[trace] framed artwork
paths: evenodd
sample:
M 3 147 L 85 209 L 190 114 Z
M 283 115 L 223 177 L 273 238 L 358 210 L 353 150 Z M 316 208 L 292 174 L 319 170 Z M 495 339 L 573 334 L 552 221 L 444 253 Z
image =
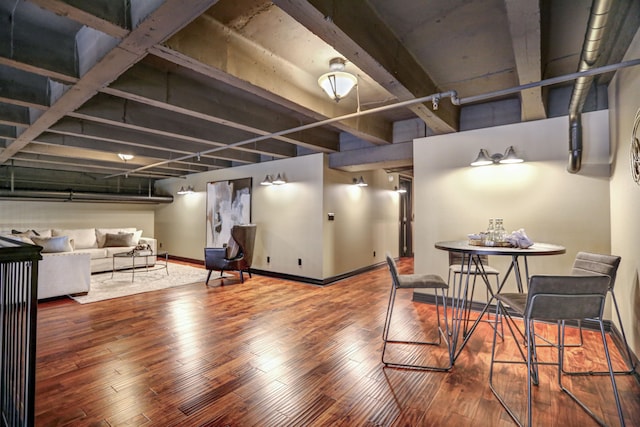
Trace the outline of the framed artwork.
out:
M 251 200 L 252 178 L 244 178 L 240 179 L 212 182 L 207 183 L 206 228 L 206 247 L 223 247 L 223 245 L 228 243 L 232 226 L 238 224 L 249 224 L 251 221 Z

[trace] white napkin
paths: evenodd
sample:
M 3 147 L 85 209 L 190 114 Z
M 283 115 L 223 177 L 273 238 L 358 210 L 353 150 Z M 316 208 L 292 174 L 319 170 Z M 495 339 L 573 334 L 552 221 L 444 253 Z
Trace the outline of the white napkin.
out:
M 524 229 L 522 228 L 518 230 L 511 233 L 510 235 L 506 236 L 506 240 L 514 247 L 527 248 L 533 245 L 534 243 L 527 235 Z

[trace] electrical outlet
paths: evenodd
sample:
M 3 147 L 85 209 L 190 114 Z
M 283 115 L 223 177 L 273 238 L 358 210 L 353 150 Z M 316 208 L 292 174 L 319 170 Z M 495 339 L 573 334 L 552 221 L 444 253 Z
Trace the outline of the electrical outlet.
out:
M 373 256 L 375 259 L 376 255 L 376 251 L 373 251 Z
M 162 248 L 163 247 L 163 243 L 161 242 L 159 242 L 159 248 Z
M 302 264 L 302 259 L 300 258 L 298 258 L 298 266 L 301 266 Z
M 266 261 L 268 263 L 270 263 L 270 258 L 271 257 L 267 256 Z

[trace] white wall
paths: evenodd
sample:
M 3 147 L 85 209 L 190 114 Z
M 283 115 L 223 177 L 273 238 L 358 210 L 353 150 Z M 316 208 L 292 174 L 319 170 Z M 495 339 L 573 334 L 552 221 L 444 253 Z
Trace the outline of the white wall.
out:
M 67 229 L 76 228 L 102 228 L 135 227 L 143 230 L 143 236 L 153 237 L 155 232 L 154 225 L 154 205 L 109 203 L 58 202 L 15 201 L 0 201 L 0 230 L 15 228 L 19 229 L 26 228 L 63 228 Z
M 312 155 L 262 163 L 190 175 L 185 179 L 171 179 L 159 181 L 156 185 L 156 191 L 174 195 L 181 186 L 193 185 L 196 190 L 194 194 L 182 196 L 176 195 L 173 204 L 158 207 L 156 214 L 157 239 L 171 255 L 200 260 L 204 259 L 205 236 L 206 182 L 252 177 L 252 206 L 251 219 L 257 226 L 257 232 L 253 263 L 253 268 L 315 278 L 322 278 L 322 223 L 321 219 L 323 155 Z M 260 186 L 266 174 L 274 175 L 284 173 L 288 183 L 281 186 Z M 302 266 L 297 265 L 298 258 L 302 258 Z M 265 262 L 268 255 L 271 263 Z
M 585 166 L 580 174 L 569 174 L 566 170 L 568 155 L 568 118 L 564 117 L 417 139 L 414 144 L 415 238 L 415 270 L 422 273 L 431 272 L 447 277 L 448 254 L 434 248 L 435 242 L 445 240 L 465 240 L 468 233 L 485 231 L 489 218 L 503 218 L 508 233 L 522 227 L 534 241 L 559 244 L 566 247 L 567 254 L 555 256 L 531 257 L 529 263 L 531 273 L 563 274 L 569 271 L 577 252 L 582 250 L 605 253 L 610 253 L 609 180 L 602 172 L 608 172 L 608 111 L 601 111 L 583 115 L 585 153 L 583 159 Z M 503 153 L 511 144 L 526 162 L 520 164 L 470 167 L 469 163 L 474 160 L 481 148 L 486 148 L 491 153 Z M 506 257 L 490 257 L 490 263 L 504 272 L 510 259 Z M 507 288 L 515 289 L 515 283 L 512 279 Z
M 612 253 L 622 256 L 615 287 L 616 298 L 619 304 L 625 331 L 630 345 L 636 355 L 640 355 L 640 285 L 639 281 L 640 259 L 638 252 L 638 245 L 640 241 L 640 187 L 631 178 L 629 153 L 635 114 L 640 107 L 640 68 L 634 67 L 618 71 L 609 88 L 609 102 L 614 165 L 611 183 L 611 241 Z M 640 58 L 640 30 L 636 36 L 627 53 L 625 60 Z M 618 321 L 614 317 L 614 322 L 618 325 Z
M 398 203 L 394 201 L 395 193 L 387 189 L 389 184 L 385 172 L 379 171 L 363 174 L 370 187 L 360 188 L 351 185 L 352 178 L 361 175 L 327 169 L 325 154 L 315 154 L 285 159 L 190 175 L 185 179 L 171 179 L 159 181 L 155 188 L 160 192 L 173 195 L 182 186 L 193 185 L 197 193 L 183 196 L 176 195 L 173 204 L 159 206 L 156 211 L 156 238 L 171 255 L 202 260 L 205 237 L 206 182 L 252 177 L 252 222 L 258 225 L 253 264 L 252 268 L 321 280 L 369 266 L 384 259 L 384 249 L 397 247 L 397 233 L 391 229 L 397 226 Z M 285 185 L 264 187 L 260 185 L 265 175 L 283 173 L 289 182 Z M 327 221 L 328 212 L 335 212 L 335 221 Z M 298 266 L 298 259 L 302 259 L 302 265 Z M 376 258 L 371 254 L 376 250 Z
M 326 168 L 324 197 L 325 201 L 323 218 L 325 230 L 324 259 L 325 277 L 341 274 L 384 261 L 386 250 L 398 257 L 399 235 L 399 194 L 393 191 L 393 185 L 398 183 L 397 175 L 393 175 L 394 181 L 390 182 L 387 174 L 381 170 L 350 174 Z M 352 178 L 362 176 L 367 183 L 368 187 L 360 187 L 352 185 Z M 327 216 L 330 212 L 335 214 L 335 221 L 329 221 Z

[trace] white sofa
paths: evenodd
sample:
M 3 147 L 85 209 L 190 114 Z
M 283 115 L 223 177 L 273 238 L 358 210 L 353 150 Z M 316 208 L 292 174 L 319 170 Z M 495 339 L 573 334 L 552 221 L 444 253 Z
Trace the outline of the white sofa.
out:
M 114 264 L 113 253 L 129 252 L 139 244 L 149 245 L 153 254 L 157 253 L 157 239 L 141 236 L 142 231 L 134 228 L 104 228 L 58 229 L 49 229 L 3 230 L 0 234 L 23 242 L 42 246 L 42 260 L 39 264 L 38 279 L 38 298 L 41 299 L 78 293 L 88 292 L 90 288 L 90 274 L 99 272 L 112 271 Z M 115 269 L 132 267 L 132 257 L 116 258 Z M 136 267 L 145 266 L 144 261 L 150 266 L 155 265 L 156 256 L 150 256 L 136 259 Z

